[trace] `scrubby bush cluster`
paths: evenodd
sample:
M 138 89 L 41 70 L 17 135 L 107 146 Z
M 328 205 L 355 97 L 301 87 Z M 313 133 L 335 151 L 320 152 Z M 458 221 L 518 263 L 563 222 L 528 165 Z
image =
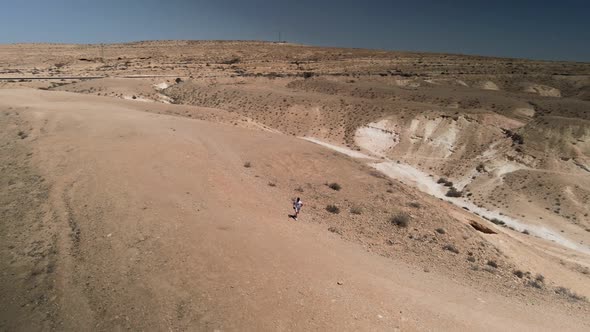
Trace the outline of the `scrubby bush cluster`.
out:
M 400 227 L 404 228 L 408 226 L 410 221 L 410 216 L 406 213 L 401 212 L 394 215 L 390 218 L 390 223 L 399 227 Z
M 327 211 L 334 214 L 338 214 L 340 211 L 340 210 L 336 205 L 330 204 L 331 205 L 327 205 L 326 208 Z
M 462 197 L 463 193 L 463 192 L 458 190 L 454 187 L 452 187 L 447 191 L 446 196 L 449 197 Z
M 328 187 L 336 191 L 342 190 L 341 189 L 342 187 L 337 183 L 332 183 L 328 184 Z

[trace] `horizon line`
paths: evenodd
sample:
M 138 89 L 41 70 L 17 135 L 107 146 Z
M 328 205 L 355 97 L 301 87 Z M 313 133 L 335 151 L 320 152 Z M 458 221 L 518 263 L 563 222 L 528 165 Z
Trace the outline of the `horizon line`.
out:
M 281 41 L 246 39 L 149 39 L 145 40 L 134 40 L 113 42 L 93 43 L 71 42 L 20 42 L 4 43 L 0 42 L 0 46 L 15 45 L 75 45 L 98 46 L 134 44 L 140 43 L 159 42 L 236 42 L 240 42 L 244 43 L 251 42 L 274 44 L 316 48 L 333 48 L 338 49 L 361 50 L 387 52 L 410 53 L 437 55 L 445 55 L 488 58 L 493 59 L 516 60 L 537 61 L 544 62 L 565 63 L 590 64 L 590 61 L 562 60 L 535 58 L 511 56 L 503 56 L 467 53 L 440 52 L 432 51 L 408 50 L 402 50 L 378 48 L 341 46 L 321 45 L 308 44 L 295 42 L 290 42 L 285 40 Z

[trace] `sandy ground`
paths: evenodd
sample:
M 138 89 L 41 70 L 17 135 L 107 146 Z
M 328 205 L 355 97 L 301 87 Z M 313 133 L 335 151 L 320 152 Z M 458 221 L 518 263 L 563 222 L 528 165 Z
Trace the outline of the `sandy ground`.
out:
M 492 293 L 486 293 L 457 283 L 443 276 L 428 274 L 411 266 L 375 255 L 309 223 L 295 222 L 288 218 L 290 192 L 268 186 L 264 180 L 256 177 L 256 168 L 243 168 L 244 162 L 271 151 L 294 163 L 300 174 L 306 174 L 306 155 L 320 153 L 321 147 L 281 135 L 138 111 L 134 105 L 105 103 L 99 98 L 72 94 L 26 90 L 2 90 L 1 94 L 2 122 L 28 129 L 25 144 L 32 152 L 31 163 L 52 186 L 47 203 L 56 218 L 30 223 L 43 223 L 43 230 L 34 230 L 30 235 L 55 240 L 51 256 L 56 266 L 44 276 L 52 282 L 50 297 L 34 305 L 9 306 L 25 300 L 18 297 L 25 289 L 2 290 L 13 295 L 2 307 L 10 307 L 20 315 L 45 310 L 49 313 L 44 319 L 19 321 L 2 316 L 2 328 L 10 330 L 56 329 L 61 330 L 97 329 L 104 330 L 132 329 L 181 330 L 456 330 L 460 329 L 499 330 L 583 330 L 588 328 L 589 320 L 572 316 L 560 307 L 529 306 Z M 9 264 L 2 269 L 11 272 L 15 267 Z M 34 290 L 36 280 L 26 280 Z
M 0 317 L 0 330 L 514 330 L 588 330 L 590 313 L 590 237 L 590 156 L 590 64 L 491 58 L 456 55 L 327 48 L 257 42 L 156 41 L 104 46 L 104 57 L 94 45 L 0 45 Z M 292 199 L 300 195 L 306 205 L 297 223 L 288 217 Z M 460 198 L 446 197 L 451 186 L 462 192 Z

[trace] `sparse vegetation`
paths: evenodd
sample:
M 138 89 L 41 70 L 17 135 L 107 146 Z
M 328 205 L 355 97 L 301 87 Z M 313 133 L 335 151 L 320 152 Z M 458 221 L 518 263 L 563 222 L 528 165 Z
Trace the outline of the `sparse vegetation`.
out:
M 486 234 L 497 234 L 493 230 L 473 220 L 471 220 L 470 223 L 471 226 L 478 231 L 483 233 Z
M 235 57 L 233 58 L 232 58 L 228 60 L 222 61 L 221 64 L 223 64 L 230 65 L 235 64 L 240 62 L 240 58 L 236 57 Z
M 268 186 L 272 187 L 276 187 L 276 183 L 272 182 L 270 182 L 269 181 Z
M 453 187 L 454 185 L 454 183 L 445 178 L 441 177 L 437 182 L 439 184 L 441 184 L 447 187 Z
M 459 254 L 459 251 L 454 245 L 448 244 L 444 246 L 443 245 L 443 249 L 454 253 L 457 254 Z
M 488 260 L 487 265 L 494 268 L 498 268 L 498 263 L 497 265 L 496 261 L 492 260 Z
M 265 75 L 261 75 L 273 80 L 271 79 L 281 78 L 285 76 L 285 75 L 275 72 L 271 72 Z
M 491 219 L 493 220 L 489 220 L 493 223 L 500 226 L 504 226 L 506 225 L 505 222 L 496 218 Z
M 372 176 L 378 178 L 386 178 L 386 176 L 382 173 L 376 170 L 372 170 L 368 173 Z
M 390 218 L 390 223 L 391 223 L 399 227 L 400 227 L 404 228 L 408 226 L 410 221 L 410 216 L 406 213 L 401 212 L 394 215 Z
M 494 268 L 490 266 L 485 266 L 484 265 L 483 270 L 490 273 L 495 274 L 496 271 L 495 268 Z
M 329 231 L 333 233 L 337 233 L 336 234 L 342 235 L 342 232 L 340 231 L 341 230 L 333 226 L 332 226 L 328 228 Z
M 252 163 L 248 161 L 246 162 L 245 162 L 243 166 L 246 168 L 250 168 L 252 165 L 250 164 Z
M 446 196 L 449 197 L 462 197 L 463 194 L 462 191 L 458 191 L 455 187 L 452 187 L 447 191 Z
M 512 139 L 513 143 L 513 144 L 517 144 L 521 145 L 524 144 L 524 140 L 523 136 L 517 133 L 507 129 L 503 129 L 505 136 Z
M 354 206 L 350 208 L 350 213 L 357 215 L 361 215 L 363 211 L 361 207 L 357 206 Z
M 28 134 L 23 131 L 19 131 L 18 134 L 18 136 L 22 139 L 24 139 L 28 137 Z
M 421 204 L 418 202 L 413 202 L 409 203 L 409 207 L 410 206 L 414 208 L 421 208 Z
M 329 186 L 328 187 L 336 191 L 340 191 L 342 187 L 337 183 L 331 183 L 327 185 Z
M 335 205 L 334 205 L 331 204 L 326 206 L 326 210 L 331 213 L 335 214 L 339 214 L 340 213 L 340 209 Z
M 575 301 L 582 301 L 587 302 L 587 298 L 584 296 L 576 293 L 567 288 L 563 287 L 557 287 L 555 290 L 556 293 L 560 295 L 564 296 L 569 299 Z
M 514 272 L 513 270 L 513 274 L 519 278 L 523 279 L 521 278 L 523 278 L 525 274 L 520 270 L 515 270 Z
M 467 259 L 469 262 L 474 262 L 476 261 L 475 257 L 471 256 L 468 256 Z

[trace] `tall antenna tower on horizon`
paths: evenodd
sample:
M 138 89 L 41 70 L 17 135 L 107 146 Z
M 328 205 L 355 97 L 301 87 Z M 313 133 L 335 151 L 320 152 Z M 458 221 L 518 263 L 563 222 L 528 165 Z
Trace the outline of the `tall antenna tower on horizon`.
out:
M 99 52 L 100 61 L 103 62 L 104 62 L 104 45 L 102 42 L 99 47 L 100 47 Z

